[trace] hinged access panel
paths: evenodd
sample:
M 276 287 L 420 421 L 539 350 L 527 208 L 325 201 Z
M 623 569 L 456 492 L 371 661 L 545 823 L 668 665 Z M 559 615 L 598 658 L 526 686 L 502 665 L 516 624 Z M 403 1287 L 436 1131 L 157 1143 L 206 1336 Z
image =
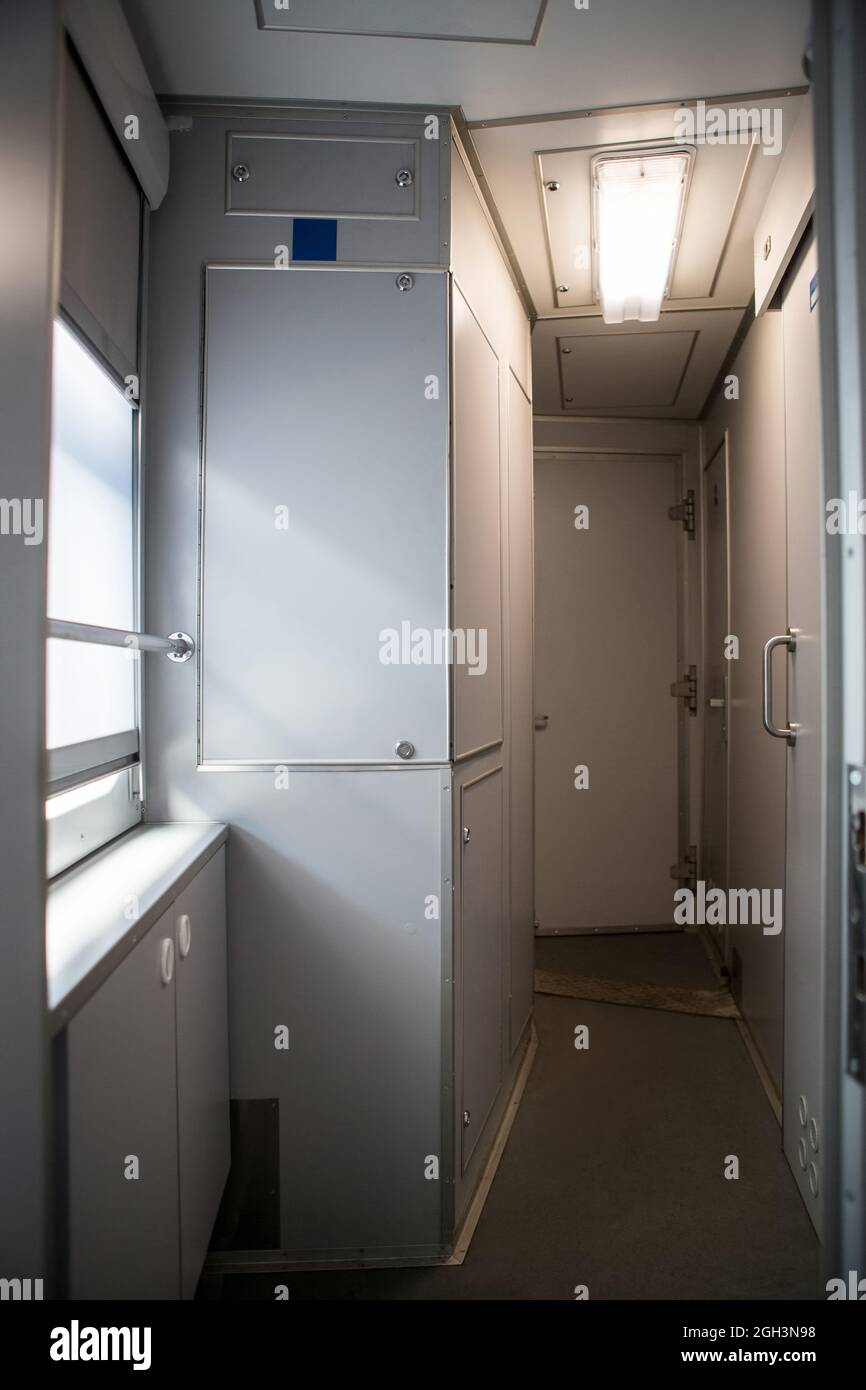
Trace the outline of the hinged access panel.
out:
M 273 267 L 251 264 L 206 268 L 199 642 L 199 766 L 275 765 L 366 765 L 443 762 L 448 760 L 448 667 L 436 659 L 435 635 L 447 629 L 448 383 L 446 274 L 439 272 Z M 430 634 L 431 654 L 418 651 L 418 634 Z

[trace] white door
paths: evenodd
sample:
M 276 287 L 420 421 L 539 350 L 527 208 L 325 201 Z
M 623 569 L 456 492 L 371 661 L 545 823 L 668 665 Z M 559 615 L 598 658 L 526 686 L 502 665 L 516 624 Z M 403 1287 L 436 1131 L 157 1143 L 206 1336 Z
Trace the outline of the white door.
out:
M 813 1221 L 820 1234 L 822 1219 L 823 902 L 823 838 L 824 832 L 821 646 L 823 553 L 826 533 L 822 499 L 816 242 L 811 235 L 800 251 L 789 278 L 782 306 L 785 376 L 789 626 L 796 631 L 796 649 L 788 659 L 788 718 L 796 728 L 796 743 L 788 748 L 785 907 L 785 974 L 783 1116 L 784 1148 Z
M 704 709 L 704 754 L 701 875 L 708 887 L 728 888 L 728 744 L 729 662 L 726 656 L 727 640 L 730 633 L 729 592 L 727 442 L 726 437 L 714 453 L 704 472 L 705 600 Z M 717 946 L 723 958 L 727 959 L 727 932 L 724 926 L 715 927 Z
M 679 500 L 679 460 L 661 456 L 563 454 L 537 457 L 535 532 L 536 605 L 536 907 L 540 934 L 671 927 L 674 889 L 669 870 L 677 860 L 677 703 L 669 688 L 678 678 L 678 551 L 683 529 L 668 517 L 668 508 Z

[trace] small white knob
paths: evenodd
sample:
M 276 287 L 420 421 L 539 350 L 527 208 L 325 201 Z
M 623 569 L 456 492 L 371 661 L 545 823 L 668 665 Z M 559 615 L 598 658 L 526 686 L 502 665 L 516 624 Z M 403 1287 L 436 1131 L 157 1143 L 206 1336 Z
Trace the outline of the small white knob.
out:
M 162 940 L 160 947 L 160 975 L 162 983 L 166 986 L 171 983 L 174 971 L 174 943 L 171 937 L 167 937 Z
M 189 953 L 191 942 L 191 924 L 190 917 L 186 914 L 182 914 L 178 919 L 177 923 L 178 943 L 178 950 L 181 958 L 185 959 Z

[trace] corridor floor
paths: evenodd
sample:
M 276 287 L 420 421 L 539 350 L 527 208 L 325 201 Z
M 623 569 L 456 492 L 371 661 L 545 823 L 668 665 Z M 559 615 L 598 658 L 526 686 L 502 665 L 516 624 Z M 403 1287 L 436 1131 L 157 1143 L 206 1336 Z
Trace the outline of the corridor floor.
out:
M 510 1137 L 463 1266 L 416 1269 L 225 1276 L 220 1283 L 206 1276 L 198 1297 L 273 1299 L 275 1283 L 288 1283 L 291 1300 L 574 1300 L 576 1285 L 586 1285 L 590 1300 L 811 1299 L 825 1297 L 820 1283 L 818 1244 L 782 1152 L 779 1127 L 734 1021 L 537 995 L 535 1017 L 540 1047 Z M 707 989 L 716 983 L 698 937 L 673 933 L 543 939 L 537 945 L 537 964 L 544 969 Z M 579 1024 L 589 1027 L 589 1048 L 577 1051 L 573 1040 Z M 739 1179 L 725 1179 L 725 1163 L 732 1154 L 739 1159 Z

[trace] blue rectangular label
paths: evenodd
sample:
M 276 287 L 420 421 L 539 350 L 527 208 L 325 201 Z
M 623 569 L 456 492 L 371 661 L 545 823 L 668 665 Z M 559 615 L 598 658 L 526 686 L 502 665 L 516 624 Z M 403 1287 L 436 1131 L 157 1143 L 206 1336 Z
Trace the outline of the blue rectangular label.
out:
M 294 218 L 293 226 L 292 260 L 296 262 L 303 261 L 336 261 L 337 241 L 337 220 L 331 219 Z

